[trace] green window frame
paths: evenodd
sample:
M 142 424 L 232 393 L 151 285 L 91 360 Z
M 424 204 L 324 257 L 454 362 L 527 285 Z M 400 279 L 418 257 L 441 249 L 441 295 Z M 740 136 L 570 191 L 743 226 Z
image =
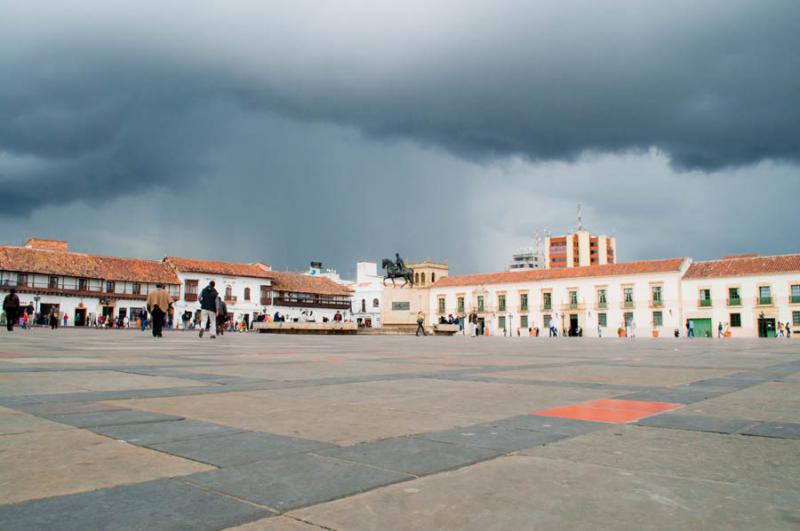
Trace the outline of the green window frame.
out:
M 478 312 L 484 312 L 485 310 L 485 306 L 484 297 L 482 296 L 478 296 L 477 299 Z
M 623 289 L 623 299 L 625 307 L 633 307 L 634 303 L 633 296 L 633 287 L 627 287 Z
M 498 311 L 505 312 L 506 310 L 506 297 L 504 294 L 500 294 L 499 296 L 498 294 Z
M 791 303 L 800 303 L 800 284 L 794 284 L 790 286 L 790 291 Z
M 463 296 L 461 296 L 457 298 L 457 310 L 459 314 L 463 314 L 465 311 L 465 300 Z
M 736 287 L 731 287 L 733 288 L 728 288 L 729 299 L 728 304 L 732 306 L 737 306 L 741 305 L 740 288 Z
M 800 311 L 794 311 L 792 312 L 793 324 L 795 326 L 800 326 Z
M 741 327 L 741 314 L 739 313 L 730 313 L 729 318 L 730 326 L 733 328 L 737 328 Z
M 771 304 L 772 300 L 771 295 L 771 286 L 761 286 L 758 288 L 759 292 L 759 304 Z
M 525 329 L 529 328 L 528 315 L 521 315 L 520 318 L 520 328 Z
M 605 313 L 599 313 L 598 316 L 598 325 L 602 327 L 606 327 L 607 325 L 607 314 Z
M 546 292 L 542 294 L 543 296 L 543 305 L 544 309 L 548 310 L 552 308 L 552 295 L 550 292 Z
M 439 314 L 443 314 L 445 313 L 446 305 L 446 300 L 443 296 L 438 299 L 438 312 Z
M 572 309 L 577 308 L 578 304 L 578 292 L 575 290 L 573 290 L 569 292 L 569 296 L 570 306 Z
M 498 328 L 502 330 L 505 330 L 506 328 L 506 317 L 504 316 L 500 316 L 498 319 Z
M 655 327 L 659 327 L 663 326 L 663 313 L 660 311 L 654 311 L 652 315 L 653 321 L 653 326 Z
M 662 302 L 662 286 L 652 286 L 652 301 L 654 306 L 661 306 Z
M 707 288 L 703 288 L 699 290 L 699 305 L 702 307 L 711 307 L 711 290 Z
M 520 310 L 523 311 L 528 311 L 528 295 L 527 293 L 523 293 L 521 294 L 520 295 Z

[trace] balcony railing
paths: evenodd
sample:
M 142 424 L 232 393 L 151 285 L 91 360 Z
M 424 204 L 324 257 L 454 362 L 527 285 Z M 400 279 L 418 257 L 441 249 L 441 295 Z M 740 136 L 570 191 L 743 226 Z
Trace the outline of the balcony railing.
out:
M 271 297 L 261 297 L 260 300 L 260 304 L 263 306 L 267 306 L 272 304 L 272 300 Z
M 224 298 L 224 302 L 227 304 L 234 304 L 236 303 L 238 299 L 237 296 L 225 296 Z
M 700 299 L 699 302 L 699 306 L 702 307 L 711 307 L 712 305 L 712 301 L 709 299 Z
M 624 301 L 623 303 L 623 307 L 627 309 L 628 308 L 634 308 L 635 305 L 633 301 Z
M 598 302 L 597 304 L 597 308 L 600 309 L 606 309 L 608 306 L 607 302 Z
M 198 299 L 198 294 L 196 293 L 185 293 L 184 296 L 184 300 L 187 302 L 196 302 Z
M 663 306 L 663 301 L 661 300 L 657 300 L 653 299 L 655 300 L 651 300 L 651 307 L 656 308 L 664 307 Z
M 273 304 L 277 306 L 299 307 L 312 308 L 318 308 L 341 309 L 345 310 L 351 308 L 351 300 L 333 300 L 319 297 L 311 298 L 298 299 L 291 297 L 278 296 L 273 299 Z
M 577 310 L 578 308 L 578 303 L 576 302 L 570 302 L 569 305 L 569 309 L 572 310 Z
M 772 297 L 770 296 L 768 297 L 759 297 L 758 305 L 771 305 L 772 303 Z
M 552 310 L 552 303 L 544 303 L 542 306 L 542 310 L 543 310 L 547 311 Z
M 741 298 L 737 297 L 732 297 L 728 299 L 727 304 L 729 306 L 741 306 Z

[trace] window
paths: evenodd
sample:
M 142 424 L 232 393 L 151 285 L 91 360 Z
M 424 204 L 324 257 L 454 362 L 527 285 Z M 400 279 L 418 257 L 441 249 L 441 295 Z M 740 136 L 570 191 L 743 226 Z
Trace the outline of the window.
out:
M 659 327 L 663 326 L 663 315 L 661 311 L 654 311 L 652 315 L 653 321 L 653 326 L 655 327 Z
M 759 304 L 771 304 L 771 290 L 769 286 L 760 286 L 759 289 Z
M 791 293 L 791 303 L 800 303 L 800 284 L 794 284 L 796 285 L 791 285 L 790 291 Z
M 500 316 L 498 319 L 498 325 L 499 329 L 505 330 L 506 328 L 506 317 L 504 316 Z
M 572 308 L 576 308 L 578 304 L 578 296 L 577 291 L 570 291 L 569 294 L 570 307 Z
M 244 293 L 243 297 L 245 301 L 250 301 L 250 296 L 251 294 L 250 289 L 251 288 L 248 287 L 244 288 Z
M 414 282 L 415 284 L 419 284 L 420 279 L 419 277 L 419 273 L 415 273 L 414 278 Z
M 478 312 L 484 312 L 485 310 L 484 297 L 482 296 L 478 296 L 477 298 Z
M 105 289 L 106 293 L 114 293 L 115 289 L 115 282 L 113 281 L 107 281 L 106 284 Z
M 198 288 L 199 280 L 189 280 L 187 279 L 184 284 L 184 297 L 185 301 L 192 302 L 198 300 Z
M 443 314 L 445 313 L 446 305 L 446 299 L 443 297 L 439 297 L 438 300 L 438 312 L 439 314 Z
M 527 315 L 521 315 L 520 318 L 520 328 L 525 329 L 529 328 L 528 317 Z
M 521 294 L 520 295 L 520 310 L 523 311 L 528 311 L 528 297 L 527 293 L 523 293 Z M 527 326 L 524 327 L 527 328 Z
M 366 301 L 365 299 L 361 299 L 361 313 L 365 313 L 366 311 Z
M 463 314 L 465 311 L 465 300 L 463 296 L 461 296 L 457 298 L 457 310 L 459 314 Z
M 432 272 L 431 275 L 431 283 L 435 283 L 435 277 L 436 279 L 435 272 Z
M 737 306 L 741 304 L 740 291 L 738 287 L 728 288 L 729 295 L 728 304 L 732 306 Z
M 88 279 L 82 278 L 78 280 L 78 289 L 81 291 L 88 291 Z
M 374 298 L 372 302 L 373 309 L 374 308 L 379 308 L 380 304 L 380 302 L 378 298 Z
M 633 287 L 627 287 L 623 289 L 623 299 L 625 307 L 633 307 L 634 302 L 633 299 Z
M 132 293 L 136 295 L 142 294 L 141 293 L 141 284 L 137 282 L 133 282 L 135 283 L 132 283 Z
M 406 311 L 410 310 L 410 302 L 406 301 L 395 301 L 393 302 L 392 303 L 392 311 Z
M 737 327 L 735 328 L 741 327 L 741 314 L 739 313 L 731 313 L 729 318 L 731 327 Z
M 503 294 L 499 295 L 498 296 L 498 311 L 503 312 L 507 311 L 506 310 L 506 296 Z
M 711 294 L 710 289 L 704 289 L 699 289 L 699 305 L 702 307 L 711 307 Z
M 800 311 L 794 311 L 792 312 L 793 322 L 794 326 L 800 326 Z
M 422 286 L 423 285 L 425 285 L 426 281 L 425 277 L 425 273 L 423 272 L 422 272 L 420 277 Z
M 662 286 L 653 286 L 652 289 L 652 300 L 653 306 L 661 306 L 662 302 Z
M 623 319 L 626 326 L 627 327 L 632 325 L 634 321 L 633 313 L 631 312 L 625 312 L 623 316 L 624 319 Z
M 59 286 L 59 277 L 57 276 L 51 276 L 49 279 L 49 288 L 52 289 L 57 289 Z
M 28 275 L 24 273 L 19 273 L 17 276 L 17 286 L 20 287 L 27 287 L 28 283 Z
M 597 289 L 597 294 L 598 306 L 603 308 L 607 306 L 606 290 L 604 289 Z
M 232 301 L 234 300 L 232 292 L 232 286 L 226 286 L 225 291 L 224 299 L 227 303 L 227 301 Z
M 271 287 L 266 285 L 260 285 L 260 305 L 271 305 L 272 299 Z M 195 283 L 195 293 L 198 286 Z
M 552 294 L 547 292 L 543 294 L 543 308 L 547 310 L 552 308 Z
M 606 327 L 607 325 L 607 314 L 605 313 L 599 313 L 598 316 L 598 325 L 601 327 Z

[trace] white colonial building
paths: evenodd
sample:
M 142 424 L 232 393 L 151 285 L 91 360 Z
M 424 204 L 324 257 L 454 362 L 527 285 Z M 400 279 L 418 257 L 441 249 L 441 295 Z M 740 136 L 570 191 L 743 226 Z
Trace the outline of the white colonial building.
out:
M 381 316 L 383 305 L 384 293 L 383 276 L 378 274 L 377 264 L 373 262 L 357 262 L 357 280 L 349 286 L 353 289 L 352 310 L 353 320 L 366 327 L 378 328 L 382 327 Z
M 22 305 L 30 309 L 41 324 L 53 310 L 59 315 L 59 326 L 64 326 L 64 315 L 68 326 L 85 326 L 96 321 L 100 315 L 107 318 L 128 317 L 134 322 L 144 308 L 147 295 L 161 283 L 174 298 L 179 295 L 179 280 L 172 268 L 160 261 L 100 256 L 69 251 L 68 243 L 64 241 L 32 238 L 22 246 L 0 246 L 0 298 L 12 288 L 16 289 Z
M 295 319 L 320 322 L 325 318 L 332 319 L 337 311 L 346 313 L 350 308 L 350 290 L 322 276 L 314 277 L 301 273 L 279 272 L 272 271 L 268 265 L 260 263 L 238 263 L 171 257 L 166 257 L 165 262 L 173 267 L 183 287 L 183 295 L 175 304 L 177 318 L 188 311 L 194 316 L 201 309 L 198 299 L 202 290 L 213 280 L 217 291 L 226 304 L 229 318 L 235 321 L 244 321 L 249 325 L 261 315 L 273 316 L 277 311 L 288 320 Z
M 560 335 L 571 335 L 580 329 L 581 335 L 612 337 L 620 335 L 673 336 L 676 330 L 685 336 L 690 322 L 696 336 L 716 335 L 720 324 L 733 336 L 745 337 L 774 336 L 782 322 L 800 330 L 800 255 L 770 257 L 747 256 L 695 263 L 686 258 L 644 261 L 568 268 L 559 270 L 535 270 L 447 277 L 436 282 L 430 292 L 428 322 L 433 325 L 440 316 L 477 314 L 480 330 L 497 335 L 529 335 L 529 330 L 539 329 L 541 335 L 547 335 L 551 321 Z

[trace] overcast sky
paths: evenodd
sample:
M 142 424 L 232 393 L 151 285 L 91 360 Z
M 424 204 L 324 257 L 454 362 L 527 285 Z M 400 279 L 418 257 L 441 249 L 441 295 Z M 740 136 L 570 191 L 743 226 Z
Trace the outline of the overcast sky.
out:
M 449 259 L 453 274 L 502 269 L 516 248 L 530 244 L 534 230 L 567 231 L 575 226 L 575 203 L 582 202 L 588 229 L 615 235 L 620 260 L 684 256 L 701 259 L 742 252 L 797 253 L 800 183 L 800 4 L 795 0 L 626 0 L 470 1 L 171 1 L 165 2 L 0 0 L 0 242 L 19 244 L 32 235 L 70 240 L 73 249 L 104 254 L 160 258 L 167 254 L 270 263 L 277 269 L 303 269 L 313 259 L 352 275 L 357 260 L 377 261 L 398 251 L 408 259 Z

